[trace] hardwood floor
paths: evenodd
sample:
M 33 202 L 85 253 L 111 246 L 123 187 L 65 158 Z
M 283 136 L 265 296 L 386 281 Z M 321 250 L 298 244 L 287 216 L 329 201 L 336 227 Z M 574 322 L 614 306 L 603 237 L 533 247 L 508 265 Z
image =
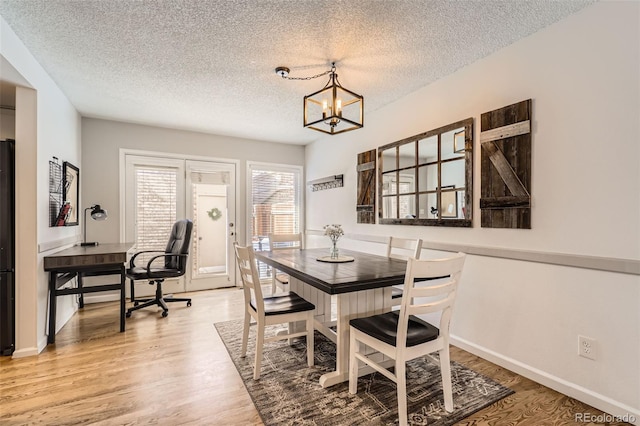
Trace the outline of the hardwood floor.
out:
M 0 357 L 0 425 L 25 425 L 29 424 L 62 425 L 89 424 L 112 425 L 154 424 L 169 425 L 262 425 L 260 418 L 213 324 L 225 320 L 242 318 L 242 292 L 237 288 L 190 293 L 194 305 L 188 308 L 182 303 L 171 303 L 169 317 L 162 318 L 154 308 L 137 311 L 128 319 L 126 333 L 118 333 L 119 324 L 117 302 L 85 305 L 56 336 L 56 344 L 50 346 L 38 356 L 13 360 L 9 357 Z M 575 414 L 586 412 L 598 416 L 601 412 L 454 347 L 451 358 L 512 388 L 516 393 L 462 421 L 462 425 L 551 425 L 590 424 L 574 422 Z

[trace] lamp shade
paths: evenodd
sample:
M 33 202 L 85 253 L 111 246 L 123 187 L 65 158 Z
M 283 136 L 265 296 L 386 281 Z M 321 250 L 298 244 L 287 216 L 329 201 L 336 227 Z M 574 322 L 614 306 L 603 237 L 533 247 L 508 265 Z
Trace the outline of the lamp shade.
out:
M 90 214 L 92 219 L 97 220 L 103 220 L 107 219 L 107 211 L 103 209 L 102 209 L 100 205 L 95 205 L 91 207 L 91 212 Z

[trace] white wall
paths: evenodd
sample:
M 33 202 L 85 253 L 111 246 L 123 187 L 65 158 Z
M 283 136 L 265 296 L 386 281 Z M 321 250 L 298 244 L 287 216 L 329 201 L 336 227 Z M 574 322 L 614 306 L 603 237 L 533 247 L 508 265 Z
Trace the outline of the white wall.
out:
M 103 242 L 118 242 L 120 233 L 119 158 L 120 148 L 187 155 L 240 160 L 240 166 L 236 182 L 241 194 L 236 201 L 237 241 L 245 241 L 246 213 L 245 215 L 246 161 L 259 161 L 283 164 L 304 165 L 304 146 L 272 143 L 222 136 L 154 127 L 90 118 L 82 118 L 82 126 L 83 167 L 82 174 L 82 208 L 98 203 L 109 212 L 109 219 L 91 228 L 92 239 Z
M 43 248 L 59 245 L 61 241 L 74 241 L 79 233 L 78 227 L 48 228 L 48 162 L 53 156 L 80 166 L 80 118 L 77 112 L 53 81 L 33 57 L 4 20 L 0 16 L 0 56 L 3 73 L 0 78 L 16 84 L 16 100 L 15 123 L 17 172 L 16 187 L 16 208 L 18 212 L 16 227 L 16 283 L 17 289 L 16 312 L 16 357 L 36 354 L 46 346 L 46 340 L 48 281 L 42 265 L 42 257 L 49 252 L 37 250 L 39 246 Z M 75 305 L 70 298 L 61 298 L 58 310 L 58 325 L 62 324 L 74 313 Z
M 347 233 L 420 237 L 427 241 L 627 259 L 640 260 L 640 32 L 639 28 L 640 2 L 600 2 L 366 116 L 364 129 L 322 139 L 306 147 L 306 171 L 309 180 L 343 173 L 346 187 L 307 193 L 307 229 L 318 230 L 326 223 L 341 223 Z M 633 413 L 640 421 L 640 276 L 471 255 L 466 264 L 452 330 L 459 345 L 613 414 Z M 356 154 L 469 117 L 475 118 L 474 225 L 471 229 L 356 224 Z M 532 145 L 532 230 L 481 229 L 479 211 L 480 177 L 479 114 L 527 99 L 533 98 Z M 578 357 L 578 333 L 597 339 L 599 350 L 597 362 Z M 324 237 L 311 237 L 310 245 L 327 245 Z

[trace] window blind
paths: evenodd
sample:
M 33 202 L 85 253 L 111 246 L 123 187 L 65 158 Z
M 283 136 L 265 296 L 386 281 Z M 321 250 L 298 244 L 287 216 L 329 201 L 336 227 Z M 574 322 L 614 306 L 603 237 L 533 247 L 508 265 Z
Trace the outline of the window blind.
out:
M 177 170 L 163 167 L 145 166 L 136 166 L 135 171 L 136 215 L 136 245 L 138 250 L 164 250 L 166 246 L 172 226 L 176 220 L 177 202 Z M 137 263 L 141 265 L 155 254 L 151 254 Z
M 270 168 L 266 165 L 251 164 L 250 168 L 251 172 L 251 207 L 252 211 L 251 226 L 251 238 L 254 250 L 262 250 L 267 248 L 267 237 L 269 233 L 301 233 L 300 217 L 302 208 L 301 185 L 301 174 L 299 169 Z M 259 262 L 259 273 L 261 278 L 270 277 L 271 269 Z
M 251 177 L 252 181 L 252 214 L 251 233 L 253 242 L 258 242 L 261 238 L 265 238 L 270 233 L 300 233 L 300 178 L 298 170 L 288 171 L 279 171 L 253 168 Z

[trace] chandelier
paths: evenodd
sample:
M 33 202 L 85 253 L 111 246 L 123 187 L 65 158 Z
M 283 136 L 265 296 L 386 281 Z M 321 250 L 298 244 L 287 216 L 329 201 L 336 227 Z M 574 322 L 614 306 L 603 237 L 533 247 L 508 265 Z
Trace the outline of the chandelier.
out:
M 329 74 L 329 79 L 326 85 L 318 91 L 304 97 L 303 126 L 327 134 L 334 135 L 363 127 L 363 97 L 345 88 L 339 83 L 334 62 L 329 71 L 309 77 L 289 77 L 289 67 L 276 67 L 276 74 L 285 79 L 294 80 L 308 80 L 317 78 Z

